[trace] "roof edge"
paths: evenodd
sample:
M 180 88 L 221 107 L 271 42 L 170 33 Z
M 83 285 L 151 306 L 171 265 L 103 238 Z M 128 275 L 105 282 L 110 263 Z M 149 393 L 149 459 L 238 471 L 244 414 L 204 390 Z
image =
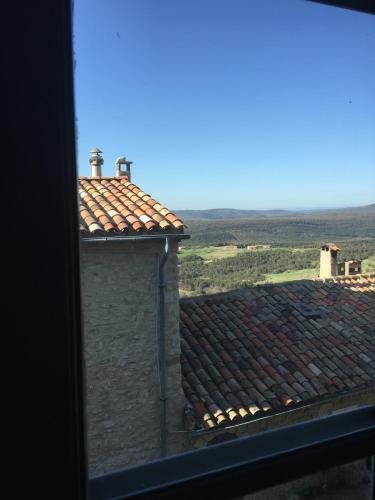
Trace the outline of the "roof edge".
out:
M 122 179 L 127 179 L 130 183 L 128 176 L 124 175 L 122 175 L 119 177 L 115 175 L 111 175 L 113 176 L 78 176 L 78 180 L 89 180 L 112 179 L 117 179 L 121 180 Z
M 165 240 L 166 238 L 179 240 L 186 239 L 190 239 L 190 235 L 183 233 L 169 233 L 167 234 L 139 235 L 139 236 L 134 235 L 132 236 L 111 236 L 89 237 L 81 237 L 81 241 L 87 243 L 99 243 L 112 242 L 135 241 L 158 240 Z
M 341 392 L 336 395 L 328 395 L 317 398 L 311 398 L 307 404 L 300 402 L 291 406 L 290 409 L 286 408 L 285 410 L 272 412 L 258 417 L 246 419 L 242 422 L 238 422 L 234 424 L 222 425 L 217 425 L 213 428 L 207 429 L 202 426 L 200 429 L 188 431 L 191 436 L 197 438 L 201 436 L 206 436 L 246 426 L 256 423 L 260 421 L 302 410 L 320 405 L 325 403 L 332 402 L 345 397 L 367 392 L 365 391 L 372 391 L 372 382 L 368 382 L 368 383 L 356 388 Z

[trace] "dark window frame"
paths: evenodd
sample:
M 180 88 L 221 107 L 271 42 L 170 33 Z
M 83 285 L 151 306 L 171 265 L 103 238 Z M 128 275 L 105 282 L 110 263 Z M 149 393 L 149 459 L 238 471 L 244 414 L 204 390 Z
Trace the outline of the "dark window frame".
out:
M 2 37 L 4 80 L 2 116 L 2 136 L 7 142 L 2 154 L 5 205 L 8 215 L 2 218 L 6 256 L 3 267 L 3 286 L 7 292 L 3 302 L 3 326 L 7 325 L 3 360 L 6 376 L 5 414 L 7 418 L 3 451 L 7 464 L 2 486 L 6 498 L 47 498 L 82 499 L 88 496 L 87 466 L 85 441 L 79 260 L 79 242 L 76 179 L 71 6 L 70 0 L 26 2 L 14 1 L 3 9 Z M 375 453 L 375 408 L 371 407 L 294 426 L 291 432 L 302 440 L 292 448 L 288 428 L 272 431 L 274 446 L 270 442 L 270 433 L 224 443 L 92 480 L 89 487 L 92 498 L 124 498 L 128 487 L 128 496 L 145 495 L 141 482 L 142 477 L 148 481 L 147 498 L 162 496 L 200 497 L 204 490 L 209 497 L 227 497 L 266 487 L 330 466 Z M 322 3 L 374 13 L 374 2 L 331 1 Z M 255 445 L 269 452 L 267 456 L 250 454 Z M 193 468 L 203 461 L 200 474 Z M 216 466 L 206 468 L 210 461 Z
M 257 434 L 250 437 L 241 438 L 138 466 L 92 479 L 89 483 L 90 500 L 112 500 L 125 498 L 154 499 L 193 498 L 216 499 L 235 498 L 302 477 L 330 467 L 347 463 L 374 454 L 375 422 L 375 406 L 369 406 L 355 410 Z

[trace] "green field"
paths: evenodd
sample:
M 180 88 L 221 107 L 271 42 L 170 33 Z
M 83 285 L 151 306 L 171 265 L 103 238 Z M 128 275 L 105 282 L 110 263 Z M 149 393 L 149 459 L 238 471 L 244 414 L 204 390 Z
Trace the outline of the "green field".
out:
M 271 273 L 265 275 L 265 279 L 257 282 L 254 284 L 282 283 L 280 282 L 308 279 L 313 279 L 318 278 L 319 273 L 320 272 L 316 269 L 307 268 L 309 269 L 295 270 L 287 271 L 280 273 Z
M 181 258 L 195 255 L 200 257 L 208 261 L 216 259 L 221 259 L 229 257 L 233 257 L 241 253 L 258 251 L 267 250 L 271 249 L 271 245 L 255 245 L 250 247 L 249 249 L 245 248 L 238 248 L 233 245 L 228 245 L 226 246 L 207 246 L 187 247 L 183 247 L 178 251 L 179 258 Z M 297 251 L 306 250 L 304 249 L 294 249 Z
M 241 249 L 236 248 L 238 247 L 231 245 L 226 246 L 217 247 L 213 246 L 191 247 L 183 247 L 178 253 L 179 257 L 185 257 L 195 255 L 201 257 L 206 260 L 219 259 L 221 258 L 232 257 L 240 253 L 242 253 L 247 250 Z

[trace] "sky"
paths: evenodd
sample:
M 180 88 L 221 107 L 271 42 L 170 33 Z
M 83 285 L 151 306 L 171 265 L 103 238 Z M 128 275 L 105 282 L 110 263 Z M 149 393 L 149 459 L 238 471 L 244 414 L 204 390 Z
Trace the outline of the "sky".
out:
M 275 209 L 327 208 L 364 205 L 375 202 L 375 16 L 299 0 L 74 0 L 75 101 L 77 121 L 77 150 L 79 175 L 92 175 L 88 162 L 90 148 L 97 147 L 103 151 L 103 175 L 114 175 L 116 157 L 125 156 L 132 161 L 132 181 L 171 209 L 206 209 L 210 208 Z

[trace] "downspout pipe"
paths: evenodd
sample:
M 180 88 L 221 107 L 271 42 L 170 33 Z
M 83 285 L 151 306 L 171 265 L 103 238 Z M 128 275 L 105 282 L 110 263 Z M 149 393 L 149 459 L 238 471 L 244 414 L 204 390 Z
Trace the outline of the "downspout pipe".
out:
M 166 263 L 170 253 L 170 244 L 169 237 L 165 237 L 165 244 L 164 253 L 159 263 L 158 282 L 159 297 L 158 298 L 158 329 L 157 333 L 158 345 L 158 358 L 159 380 L 160 418 L 161 457 L 165 457 L 167 454 L 167 402 L 166 377 L 165 344 L 165 275 L 164 271 Z

